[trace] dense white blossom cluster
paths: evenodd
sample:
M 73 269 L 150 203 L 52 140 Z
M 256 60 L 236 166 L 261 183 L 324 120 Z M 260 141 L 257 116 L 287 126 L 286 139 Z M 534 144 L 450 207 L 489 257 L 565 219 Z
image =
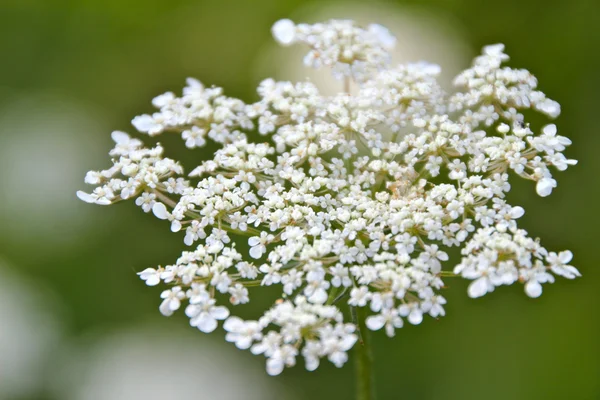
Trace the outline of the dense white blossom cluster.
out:
M 419 325 L 426 315 L 436 318 L 444 315 L 443 279 L 456 276 L 471 280 L 468 296 L 480 297 L 500 286 L 521 282 L 528 297 L 538 297 L 556 275 L 572 279 L 580 275 L 570 264 L 571 252 L 550 253 L 516 224 L 525 211 L 506 202 L 510 176 L 516 175 L 535 182 L 538 195 L 548 196 L 556 186 L 550 167 L 561 171 L 577 162 L 562 155 L 570 140 L 558 134 L 554 123 L 533 129 L 524 117 L 533 110 L 552 118 L 559 116 L 560 106 L 537 89 L 537 80 L 527 71 L 503 66 L 508 59 L 501 44 L 488 46 L 469 68 L 456 77 L 456 93 L 446 94 L 435 80 L 441 68 L 424 62 L 392 66 L 388 52 L 396 39 L 379 24 L 363 28 L 348 20 L 305 25 L 282 19 L 271 29 L 277 41 L 285 45 L 302 42 L 311 48 L 304 61 L 310 67 L 328 67 L 345 82 L 336 96 L 323 96 L 311 82 L 290 83 L 267 79 L 258 86 L 259 101 L 249 104 L 224 96 L 220 88 L 207 88 L 191 78 L 181 97 L 169 92 L 152 100 L 157 112 L 133 118 L 136 129 L 151 136 L 167 132 L 179 133 L 188 148 L 203 147 L 209 139 L 223 146 L 185 176 L 181 164 L 164 157 L 161 145 L 149 149 L 123 132 L 113 132 L 112 168 L 87 173 L 86 182 L 97 186 L 91 193 L 77 192 L 83 201 L 105 205 L 132 198 L 146 212 L 169 222 L 172 232 L 183 232 L 183 242 L 190 247 L 173 265 L 146 269 L 139 274 L 148 285 L 167 284 L 160 310 L 166 317 L 183 307 L 191 325 L 203 332 L 213 332 L 222 320 L 228 342 L 266 357 L 268 374 L 276 375 L 302 355 L 307 369 L 314 370 L 324 357 L 338 367 L 346 363 L 348 350 L 360 339 L 360 329 L 354 316 L 357 307 L 369 311 L 362 324 L 372 330 L 384 330 L 390 337 L 406 322 Z M 253 287 L 279 285 L 282 294 L 273 307 L 253 321 L 229 315 L 231 307 L 249 302 Z M 456 266 L 449 264 L 448 248 L 459 247 L 463 256 Z M 350 81 L 357 89 L 349 94 Z

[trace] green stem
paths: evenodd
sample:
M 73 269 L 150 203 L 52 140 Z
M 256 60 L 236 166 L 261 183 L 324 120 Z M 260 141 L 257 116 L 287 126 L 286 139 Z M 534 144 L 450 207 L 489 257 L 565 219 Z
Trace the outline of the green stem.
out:
M 369 332 L 365 324 L 367 312 L 365 307 L 357 307 L 357 323 L 359 331 L 359 341 L 355 346 L 356 351 L 355 358 L 355 373 L 357 385 L 357 389 L 356 400 L 375 400 L 375 392 L 373 372 L 373 360 L 372 351 L 370 345 Z

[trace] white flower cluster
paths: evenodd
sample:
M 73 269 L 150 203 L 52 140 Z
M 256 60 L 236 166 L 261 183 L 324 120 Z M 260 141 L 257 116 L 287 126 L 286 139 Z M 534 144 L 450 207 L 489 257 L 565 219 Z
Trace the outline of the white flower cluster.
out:
M 344 91 L 334 96 L 322 96 L 313 83 L 263 81 L 257 90 L 261 100 L 251 104 L 223 96 L 221 88 L 207 88 L 191 78 L 181 98 L 167 92 L 152 101 L 160 111 L 133 119 L 137 131 L 153 136 L 165 132 L 179 132 L 188 148 L 202 147 L 209 138 L 223 146 L 185 176 L 179 163 L 164 157 L 161 145 L 146 150 L 140 141 L 120 132 L 114 132 L 113 166 L 109 170 L 87 173 L 86 182 L 97 186 L 92 193 L 77 192 L 82 201 L 104 205 L 131 198 L 145 211 L 170 222 L 172 232 L 184 231 L 184 244 L 191 247 L 173 265 L 143 270 L 140 275 L 148 285 L 167 284 L 160 310 L 167 317 L 184 305 L 191 325 L 203 332 L 213 332 L 222 320 L 228 342 L 266 357 L 268 374 L 278 374 L 302 355 L 308 370 L 315 370 L 323 357 L 339 367 L 347 361 L 347 352 L 357 341 L 361 326 L 393 335 L 406 322 L 419 325 L 426 314 L 436 318 L 444 315 L 443 279 L 456 276 L 471 280 L 468 296 L 479 297 L 500 286 L 520 282 L 529 297 L 539 297 L 543 284 L 554 282 L 555 275 L 571 279 L 579 276 L 569 251 L 551 253 L 516 225 L 525 210 L 506 202 L 510 174 L 534 181 L 538 195 L 547 197 L 556 186 L 550 167 L 563 170 L 577 162 L 562 155 L 569 142 L 552 124 L 533 129 L 525 120 L 524 112 L 537 111 L 551 118 L 558 116 L 561 107 L 536 89 L 537 81 L 529 72 L 502 66 L 508 59 L 501 45 L 488 46 L 472 65 L 456 78 L 457 93 L 446 94 L 435 79 L 441 68 L 428 63 L 390 66 L 388 50 L 396 41 L 386 29 L 376 24 L 364 29 L 350 21 L 334 21 L 313 25 L 298 25 L 284 19 L 273 26 L 274 37 L 282 44 L 305 43 L 311 48 L 304 62 L 311 67 L 328 66 L 339 77 L 358 86 L 355 95 Z M 248 303 L 254 286 L 280 286 L 281 298 L 257 320 L 246 320 L 231 315 L 228 307 Z M 460 247 L 463 259 L 452 269 L 446 249 Z M 362 322 L 355 318 L 357 307 L 369 311 Z
M 297 43 L 307 44 L 311 49 L 304 59 L 304 65 L 315 68 L 330 67 L 337 78 L 342 78 L 349 75 L 359 82 L 369 79 L 373 71 L 385 70 L 390 61 L 389 51 L 394 48 L 396 38 L 383 26 L 376 24 L 369 25 L 367 29 L 363 29 L 350 20 L 332 20 L 325 23 L 318 23 L 313 25 L 305 24 L 296 25 L 290 20 L 284 19 L 276 22 L 272 28 L 273 37 L 281 44 L 287 46 Z

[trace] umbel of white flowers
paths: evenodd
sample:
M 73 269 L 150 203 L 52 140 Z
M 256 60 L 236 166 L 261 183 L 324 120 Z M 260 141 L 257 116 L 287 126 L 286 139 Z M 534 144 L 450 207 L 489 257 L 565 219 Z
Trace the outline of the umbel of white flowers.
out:
M 508 59 L 501 44 L 486 46 L 472 65 L 455 78 L 456 93 L 445 93 L 436 80 L 441 67 L 423 62 L 391 66 L 389 52 L 396 40 L 382 25 L 359 26 L 352 21 L 336 20 L 310 25 L 281 19 L 271 29 L 276 40 L 283 45 L 304 44 L 310 49 L 303 63 L 312 68 L 330 68 L 341 81 L 338 95 L 324 97 L 311 82 L 279 82 L 267 78 L 258 87 L 259 102 L 248 104 L 224 95 L 221 88 L 203 86 L 199 81 L 189 78 L 180 98 L 169 91 L 151 101 L 158 111 L 132 119 L 136 130 L 152 137 L 164 133 L 179 133 L 189 149 L 203 147 L 209 139 L 223 146 L 186 175 L 178 161 L 164 157 L 161 144 L 146 149 L 141 141 L 121 132 L 113 132 L 112 166 L 106 170 L 88 172 L 84 181 L 97 187 L 90 193 L 76 193 L 85 202 L 107 205 L 131 198 L 142 210 L 170 223 L 172 232 L 184 231 L 184 244 L 191 247 L 172 265 L 144 269 L 139 275 L 150 287 L 162 283 L 171 287 L 162 293 L 161 313 L 168 316 L 183 307 L 191 325 L 203 332 L 213 332 L 222 320 L 228 342 L 267 358 L 267 373 L 276 376 L 303 356 L 307 370 L 315 370 L 324 357 L 340 368 L 347 360 L 347 353 L 357 341 L 357 327 L 347 308 L 366 308 L 366 326 L 372 330 L 384 329 L 389 337 L 406 322 L 420 325 L 425 314 L 436 318 L 444 315 L 443 279 L 456 276 L 471 280 L 467 295 L 477 299 L 499 286 L 520 283 L 529 297 L 540 297 L 543 283 L 553 283 L 555 275 L 571 279 L 581 275 L 570 263 L 571 251 L 550 252 L 516 225 L 524 208 L 506 203 L 510 175 L 534 181 L 538 195 L 547 197 L 556 186 L 550 167 L 562 170 L 577 163 L 562 154 L 571 141 L 558 133 L 554 123 L 533 129 L 525 120 L 523 112 L 538 112 L 553 119 L 559 115 L 561 106 L 537 89 L 537 80 L 529 71 L 502 66 Z M 230 315 L 230 309 L 250 301 L 249 288 L 275 285 L 281 287 L 281 298 L 254 321 Z M 454 268 L 444 269 L 449 260 L 445 249 L 459 245 L 463 257 Z

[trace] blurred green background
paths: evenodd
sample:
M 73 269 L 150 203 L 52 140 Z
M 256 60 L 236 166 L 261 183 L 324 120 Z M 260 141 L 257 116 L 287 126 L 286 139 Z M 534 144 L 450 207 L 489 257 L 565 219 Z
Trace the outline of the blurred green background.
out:
M 549 0 L 434 0 L 385 2 L 174 0 L 0 0 L 0 379 L 0 399 L 347 399 L 353 396 L 352 365 L 339 370 L 328 364 L 314 373 L 306 372 L 301 365 L 276 378 L 266 378 L 263 359 L 234 349 L 220 334 L 205 335 L 188 327 L 184 317 L 163 318 L 158 311 L 160 288 L 146 288 L 134 273 L 147 267 L 174 261 L 183 248 L 182 236 L 171 234 L 162 222 L 148 217 L 130 203 L 104 208 L 77 201 L 75 190 L 84 188 L 84 172 L 108 166 L 111 130 L 133 131 L 129 122 L 133 116 L 150 111 L 150 98 L 167 90 L 180 91 L 186 77 L 193 76 L 208 84 L 223 86 L 228 94 L 252 102 L 258 82 L 267 76 L 288 77 L 289 49 L 280 49 L 275 57 L 269 28 L 276 19 L 287 17 L 314 23 L 323 8 L 334 7 L 340 18 L 363 15 L 366 8 L 377 19 L 398 17 L 398 25 L 388 27 L 399 36 L 400 47 L 414 44 L 407 54 L 433 54 L 434 61 L 465 68 L 483 44 L 505 42 L 513 66 L 527 68 L 537 76 L 542 90 L 561 103 L 563 112 L 556 125 L 575 143 L 566 153 L 580 164 L 556 176 L 560 186 L 549 199 L 536 196 L 532 184 L 516 182 L 510 200 L 528 210 L 520 224 L 551 250 L 571 249 L 584 278 L 547 285 L 541 299 L 527 299 L 520 287 L 502 288 L 480 300 L 469 300 L 466 295 L 467 282 L 449 280 L 447 316 L 437 321 L 428 318 L 421 326 L 403 328 L 392 341 L 380 333 L 375 335 L 376 380 L 380 399 L 600 399 L 600 272 L 598 261 L 600 142 L 598 119 L 600 83 L 600 3 L 596 0 L 553 1 Z M 210 156 L 205 149 L 186 153 L 179 137 L 161 138 L 173 156 L 192 161 Z

